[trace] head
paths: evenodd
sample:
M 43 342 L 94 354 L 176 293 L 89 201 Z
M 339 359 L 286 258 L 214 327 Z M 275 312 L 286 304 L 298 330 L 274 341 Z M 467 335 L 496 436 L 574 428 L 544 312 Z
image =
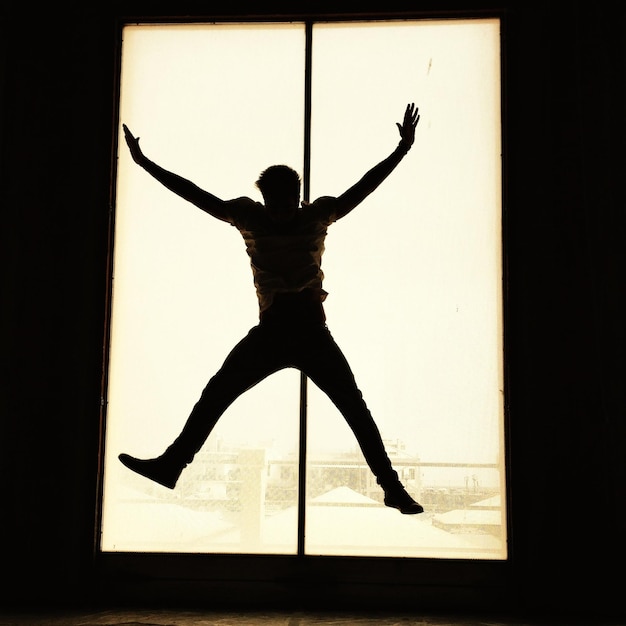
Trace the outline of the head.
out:
M 263 196 L 265 205 L 273 219 L 280 221 L 291 218 L 300 204 L 300 196 L 301 182 L 298 173 L 286 165 L 273 165 L 264 170 L 256 182 L 257 187 Z

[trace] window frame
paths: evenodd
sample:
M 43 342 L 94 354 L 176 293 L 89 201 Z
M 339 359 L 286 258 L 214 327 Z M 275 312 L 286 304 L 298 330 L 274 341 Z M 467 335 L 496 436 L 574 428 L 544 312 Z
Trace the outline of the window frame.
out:
M 252 14 L 215 13 L 208 15 L 117 15 L 115 34 L 114 118 L 112 124 L 109 242 L 105 340 L 102 373 L 102 399 L 106 398 L 112 286 L 112 270 L 115 224 L 116 164 L 117 160 L 122 33 L 124 27 L 131 24 L 256 23 L 300 22 L 310 29 L 315 22 L 361 22 L 371 20 L 478 19 L 491 18 L 500 19 L 500 42 L 502 173 L 502 293 L 504 405 L 504 433 L 506 489 L 507 559 L 492 560 L 330 556 L 309 555 L 300 550 L 294 555 L 239 554 L 123 553 L 101 552 L 99 544 L 101 521 L 103 458 L 106 403 L 102 401 L 99 477 L 93 555 L 103 591 L 110 597 L 145 601 L 196 601 L 211 597 L 211 605 L 235 604 L 241 606 L 280 602 L 281 608 L 293 604 L 300 607 L 310 601 L 315 608 L 351 603 L 361 607 L 387 605 L 398 608 L 415 606 L 418 590 L 420 604 L 442 602 L 451 609 L 456 602 L 481 606 L 486 600 L 493 605 L 498 594 L 507 590 L 515 557 L 510 472 L 510 458 L 508 338 L 507 186 L 506 51 L 506 14 L 504 10 L 478 10 L 463 11 L 363 12 L 312 13 L 300 14 L 271 12 Z M 310 116 L 310 93 L 305 98 L 305 116 Z M 305 140 L 305 164 L 310 144 L 308 136 Z M 308 173 L 305 169 L 303 181 L 308 186 Z

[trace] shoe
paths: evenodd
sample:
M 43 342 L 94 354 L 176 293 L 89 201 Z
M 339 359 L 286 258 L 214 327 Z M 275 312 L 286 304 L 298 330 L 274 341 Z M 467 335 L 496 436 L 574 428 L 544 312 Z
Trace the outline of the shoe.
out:
M 424 511 L 423 507 L 411 497 L 403 487 L 399 486 L 398 488 L 394 488 L 393 490 L 385 491 L 384 504 L 389 507 L 398 509 L 402 514 L 418 514 Z
M 174 489 L 178 479 L 183 470 L 186 465 L 174 464 L 163 456 L 153 459 L 144 460 L 135 458 L 127 454 L 120 454 L 118 458 L 129 469 L 157 483 L 170 489 Z

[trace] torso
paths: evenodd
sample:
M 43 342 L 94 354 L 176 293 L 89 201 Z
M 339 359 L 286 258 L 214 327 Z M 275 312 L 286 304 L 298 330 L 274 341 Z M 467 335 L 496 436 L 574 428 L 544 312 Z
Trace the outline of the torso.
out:
M 231 223 L 238 228 L 244 239 L 250 259 L 261 314 L 271 306 L 277 294 L 296 293 L 306 290 L 310 293 L 318 294 L 320 303 L 326 295 L 322 288 L 323 275 L 321 264 L 327 228 L 334 219 L 332 212 L 332 198 L 323 198 L 315 202 L 298 209 L 293 218 L 286 223 L 276 223 L 269 218 L 263 205 L 247 199 L 233 201 L 232 219 Z

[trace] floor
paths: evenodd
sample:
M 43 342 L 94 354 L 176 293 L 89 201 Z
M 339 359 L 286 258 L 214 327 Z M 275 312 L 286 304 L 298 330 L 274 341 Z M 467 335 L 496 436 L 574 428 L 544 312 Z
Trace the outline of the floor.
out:
M 131 610 L 97 610 L 91 611 L 36 613 L 0 614 L 0 626 L 557 626 L 623 626 L 616 622 L 547 618 L 540 617 L 527 619 L 488 617 L 434 616 L 419 616 L 404 614 L 340 614 L 285 612 L 214 613 L 205 611 Z

